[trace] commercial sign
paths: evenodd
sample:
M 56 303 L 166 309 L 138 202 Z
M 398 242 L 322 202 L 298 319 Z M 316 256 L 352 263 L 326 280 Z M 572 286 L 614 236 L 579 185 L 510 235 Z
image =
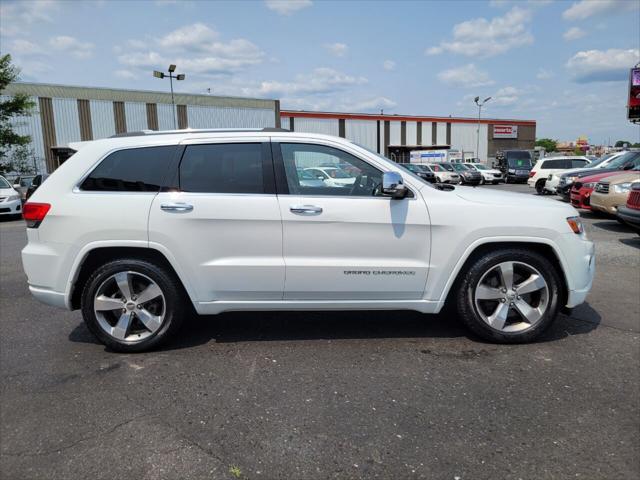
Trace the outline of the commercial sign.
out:
M 630 74 L 628 108 L 628 119 L 637 123 L 640 119 L 640 68 L 632 68 Z
M 514 125 L 493 125 L 493 139 L 517 139 L 518 126 Z

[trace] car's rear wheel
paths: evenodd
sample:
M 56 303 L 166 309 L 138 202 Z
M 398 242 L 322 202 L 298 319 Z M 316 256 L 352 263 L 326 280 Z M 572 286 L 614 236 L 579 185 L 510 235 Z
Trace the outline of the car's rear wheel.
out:
M 178 329 L 185 313 L 183 293 L 178 281 L 173 274 L 162 267 L 147 261 L 131 259 L 119 259 L 108 263 L 97 270 L 88 280 L 82 292 L 81 307 L 84 320 L 90 331 L 104 344 L 115 351 L 124 352 L 140 352 L 157 346 L 172 336 Z
M 544 188 L 546 181 L 547 180 L 538 180 L 535 185 L 535 188 L 538 195 L 543 195 L 546 193 Z
M 474 332 L 486 340 L 502 343 L 519 343 L 532 341 L 549 327 L 558 313 L 561 293 L 561 279 L 556 269 L 544 256 L 532 251 L 514 248 L 506 250 L 489 252 L 476 259 L 463 275 L 457 299 L 457 310 L 464 323 Z

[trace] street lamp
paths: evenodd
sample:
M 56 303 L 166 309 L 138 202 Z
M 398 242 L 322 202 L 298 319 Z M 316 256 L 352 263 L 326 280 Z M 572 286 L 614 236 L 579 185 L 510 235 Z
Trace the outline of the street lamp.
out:
M 480 129 L 481 111 L 482 107 L 493 97 L 489 97 L 485 98 L 482 102 L 479 102 L 480 97 L 476 96 L 474 100 L 474 101 L 478 107 L 478 113 L 477 136 L 476 158 L 480 159 L 479 152 L 479 141 Z
M 173 108 L 174 118 L 174 129 L 178 130 L 177 129 L 176 119 L 177 115 L 175 103 L 174 98 L 173 85 L 172 83 L 174 78 L 178 81 L 185 79 L 185 74 L 181 74 L 173 75 L 176 69 L 176 65 L 172 64 L 168 66 L 168 74 L 164 73 L 160 71 L 154 71 L 153 76 L 160 79 L 163 79 L 167 77 L 170 79 L 171 99 L 172 104 Z

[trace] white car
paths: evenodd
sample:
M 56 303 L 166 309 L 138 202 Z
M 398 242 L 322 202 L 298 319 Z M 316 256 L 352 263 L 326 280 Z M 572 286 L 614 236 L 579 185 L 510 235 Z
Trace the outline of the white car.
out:
M 0 216 L 17 216 L 22 214 L 22 204 L 21 195 L 4 177 L 0 176 Z
M 497 169 L 494 169 L 484 164 L 480 163 L 465 163 L 465 165 L 474 169 L 479 172 L 482 176 L 482 184 L 488 183 L 497 184 L 502 181 L 504 181 L 504 177 L 501 171 Z
M 458 184 L 460 181 L 460 177 L 451 166 L 450 170 L 438 164 L 422 164 L 435 174 L 436 180 L 437 183 L 452 184 Z
M 603 156 L 599 159 L 583 167 L 569 169 L 558 172 L 554 172 L 549 174 L 544 185 L 544 193 L 556 194 L 560 181 L 560 176 L 569 173 L 578 173 L 586 168 L 590 169 L 597 168 L 605 168 L 614 160 L 626 152 L 623 151 Z
M 250 130 L 148 132 L 70 145 L 77 151 L 34 192 L 24 208 L 28 242 L 21 254 L 31 293 L 44 303 L 82 312 L 85 323 L 98 339 L 113 350 L 128 352 L 147 350 L 174 336 L 182 320 L 192 309 L 200 315 L 236 310 L 412 310 L 433 315 L 447 305 L 473 332 L 489 341 L 514 343 L 534 340 L 550 326 L 560 309 L 581 304 L 591 288 L 594 272 L 594 245 L 586 238 L 577 211 L 567 204 L 516 193 L 448 185 L 434 186 L 389 160 L 341 137 L 266 129 Z M 300 183 L 297 173 L 308 160 L 319 161 L 319 156 L 336 157 L 360 173 L 351 187 L 308 186 Z
M 303 169 L 312 175 L 317 179 L 323 181 L 326 186 L 333 187 L 343 187 L 352 186 L 357 179 L 346 172 L 336 167 L 314 167 Z
M 538 194 L 543 194 L 548 192 L 549 190 L 545 185 L 551 174 L 562 173 L 570 169 L 588 167 L 591 162 L 591 160 L 583 156 L 566 156 L 564 157 L 546 157 L 538 160 L 530 172 L 528 182 L 529 187 L 534 188 Z

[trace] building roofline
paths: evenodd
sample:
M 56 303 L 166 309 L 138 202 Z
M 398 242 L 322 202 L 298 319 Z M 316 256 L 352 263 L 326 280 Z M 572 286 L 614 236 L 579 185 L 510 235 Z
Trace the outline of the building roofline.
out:
M 339 119 L 364 120 L 399 121 L 420 121 L 437 122 L 468 123 L 477 124 L 479 119 L 470 117 L 455 117 L 423 116 L 388 114 L 347 113 L 341 112 L 322 112 L 308 111 L 280 110 L 281 117 Z M 536 120 L 482 118 L 479 123 L 488 124 L 502 124 L 536 126 Z
M 146 90 L 139 90 L 119 89 L 104 87 L 75 86 L 32 82 L 16 82 L 8 85 L 2 93 L 7 94 L 21 93 L 35 97 L 67 98 L 116 101 L 171 104 L 171 94 L 167 92 Z M 210 106 L 256 108 L 263 108 L 274 109 L 277 100 L 242 97 L 222 96 L 187 93 L 174 93 L 175 104 Z

